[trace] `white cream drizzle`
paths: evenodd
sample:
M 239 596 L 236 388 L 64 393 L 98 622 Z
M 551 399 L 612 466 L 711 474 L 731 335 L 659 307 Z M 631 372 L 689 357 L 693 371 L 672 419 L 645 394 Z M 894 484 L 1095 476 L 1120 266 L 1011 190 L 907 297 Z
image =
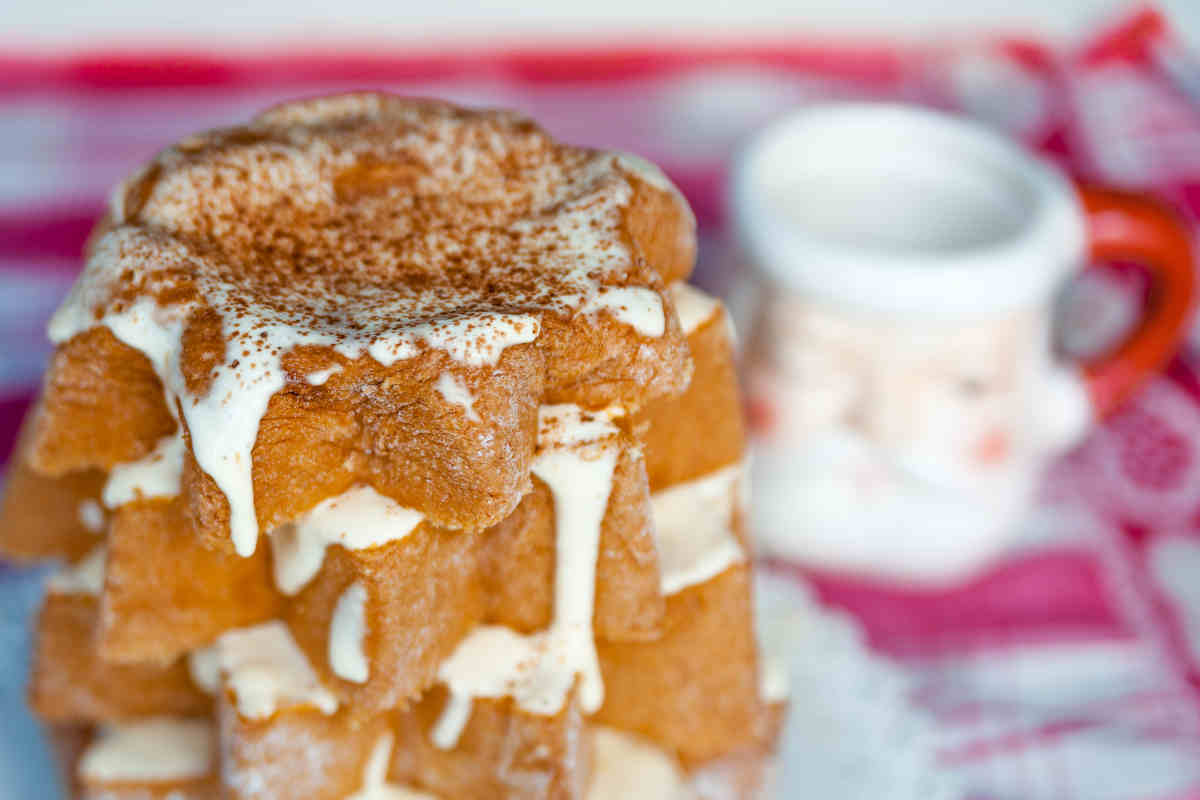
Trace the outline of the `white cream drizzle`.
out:
M 141 460 L 115 466 L 110 473 L 103 489 L 102 498 L 105 506 L 112 509 L 138 499 L 147 499 L 157 497 L 173 497 L 179 495 L 185 445 L 181 431 L 159 440 L 154 449 Z
M 439 670 L 439 677 L 450 692 L 450 701 L 431 734 L 436 747 L 453 749 L 470 717 L 471 698 L 511 696 L 519 707 L 533 714 L 552 715 L 561 710 L 578 675 L 581 707 L 587 714 L 596 711 L 603 702 L 603 689 L 592 629 L 596 566 L 600 536 L 618 456 L 617 429 L 610 421 L 615 412 L 590 414 L 573 405 L 543 406 L 539 411 L 539 450 L 531 471 L 548 485 L 554 499 L 556 538 L 554 613 L 550 628 L 527 636 L 499 626 L 481 626 L 472 631 Z
M 582 303 L 578 311 L 586 314 L 606 310 L 617 320 L 635 329 L 639 334 L 649 337 L 661 337 L 665 331 L 666 319 L 661 297 L 657 292 L 646 288 L 634 287 L 612 287 L 602 289 Z
M 129 265 L 122 253 L 141 251 L 143 259 L 154 257 L 161 266 L 194 270 L 198 258 L 177 241 L 166 245 L 140 230 L 121 226 L 98 241 L 84 275 L 50 321 L 49 338 L 57 345 L 98 324 L 109 328 L 119 340 L 146 355 L 163 383 L 169 408 L 178 400 L 192 438 L 192 450 L 197 462 L 225 494 L 230 507 L 230 535 L 239 555 L 253 555 L 258 535 L 251 475 L 251 452 L 270 399 L 286 382 L 280 356 L 298 346 L 330 346 L 351 360 L 366 353 L 385 366 L 417 354 L 423 344 L 446 351 L 453 358 L 474 367 L 494 363 L 508 346 L 534 340 L 541 331 L 537 317 L 488 312 L 446 321 L 417 323 L 391 331 L 384 323 L 364 329 L 309 330 L 277 310 L 260 305 L 223 319 L 223 337 L 236 351 L 253 330 L 253 355 L 217 365 L 206 394 L 194 397 L 187 389 L 179 367 L 183 324 L 192 308 L 189 304 L 161 307 L 145 296 L 121 311 L 110 311 L 97 322 L 93 309 L 105 302 L 107 287 L 121 284 L 117 276 Z M 232 287 L 213 278 L 202 282 L 209 305 L 218 309 L 229 307 L 232 297 L 241 297 Z M 397 299 L 395 315 L 383 308 L 376 316 L 382 320 L 413 313 L 410 297 L 407 305 Z
M 101 545 L 91 550 L 88 555 L 76 564 L 64 566 L 47 580 L 46 588 L 49 592 L 57 594 L 75 594 L 99 596 L 103 588 L 106 559 L 106 547 Z
M 77 508 L 77 517 L 81 525 L 92 534 L 99 534 L 104 531 L 107 519 L 104 508 L 94 499 L 89 498 L 80 502 Z
M 469 721 L 472 712 L 474 699 L 472 695 L 451 692 L 447 696 L 445 704 L 431 732 L 431 739 L 435 746 L 445 751 L 455 748 Z M 499 639 L 501 635 L 490 628 L 476 628 L 471 637 L 474 641 L 474 647 L 480 654 L 490 658 L 491 654 L 484 651 L 490 643 L 489 639 Z M 501 682 L 490 673 L 477 675 L 476 679 L 480 684 L 489 679 Z M 516 635 L 514 631 L 501 627 L 500 630 Z M 523 647 L 525 642 L 519 644 L 513 643 L 515 647 Z M 501 640 L 501 646 L 510 642 Z M 502 688 L 493 690 L 502 693 Z
M 438 800 L 434 795 L 414 789 L 389 783 L 387 777 L 392 750 L 394 746 L 394 735 L 388 731 L 375 743 L 364 771 L 363 786 L 356 792 L 349 796 L 344 800 Z
M 318 386 L 324 385 L 328 380 L 332 376 L 343 371 L 343 367 L 337 363 L 327 368 L 308 373 L 305 377 L 306 382 L 311 385 Z
M 228 631 L 219 638 L 216 645 L 219 671 L 227 688 L 232 691 L 238 712 L 247 719 L 266 719 L 280 709 L 299 706 L 312 707 L 327 715 L 337 710 L 338 703 L 335 697 L 320 684 L 316 674 L 283 622 L 274 621 L 247 628 Z
M 153 718 L 135 722 L 103 726 L 98 735 L 84 751 L 78 765 L 78 774 L 87 783 L 146 783 L 176 781 L 203 778 L 213 773 L 215 761 L 213 725 L 208 719 Z
M 220 688 L 221 678 L 220 656 L 218 648 L 215 644 L 207 647 L 199 648 L 188 653 L 187 664 L 190 678 L 195 685 L 209 695 L 215 695 Z
M 616 155 L 618 165 L 633 173 L 640 179 L 649 185 L 661 190 L 673 192 L 679 192 L 659 167 L 652 162 L 636 154 L 625 152 L 621 152 Z
M 766 703 L 774 703 L 786 701 L 790 694 L 790 676 L 787 669 L 787 664 L 781 659 L 765 655 L 760 655 L 759 664 L 759 698 Z
M 474 398 L 463 381 L 452 373 L 444 370 L 439 376 L 436 388 L 446 402 L 461 406 L 467 419 L 474 422 L 479 422 L 480 418 L 474 407 Z
M 369 664 L 365 651 L 365 639 L 368 630 L 366 616 L 367 590 L 360 582 L 355 582 L 347 588 L 337 600 L 331 622 L 328 644 L 328 658 L 330 667 L 334 674 L 348 681 L 361 684 L 366 682 L 369 676 Z
M 577 636 L 560 634 L 552 628 L 530 635 L 524 635 L 503 626 L 480 626 L 473 630 L 439 668 L 439 677 L 450 689 L 450 698 L 431 734 L 432 742 L 441 749 L 451 749 L 455 747 L 470 717 L 473 698 L 496 698 L 511 696 L 520 708 L 531 713 L 549 716 L 561 710 L 577 674 L 590 667 L 578 653 L 584 647 Z
M 651 497 L 663 593 L 670 595 L 714 577 L 729 567 L 745 560 L 745 554 L 733 529 L 735 514 L 741 503 L 741 494 L 744 481 L 744 465 L 738 463 L 697 479 L 656 492 Z
M 572 404 L 545 405 L 539 408 L 539 422 L 538 445 L 539 451 L 554 449 L 566 449 L 606 439 L 619 433 L 619 429 L 612 422 L 625 414 L 618 406 L 589 413 Z
M 586 796 L 587 800 L 628 800 L 632 798 L 645 798 L 649 800 L 686 800 L 694 797 L 685 774 L 678 762 L 662 749 L 647 741 L 628 733 L 604 726 L 593 726 L 593 760 L 592 779 Z
M 326 499 L 293 522 L 280 527 L 270 534 L 275 584 L 286 595 L 296 595 L 320 570 L 328 546 L 338 544 L 349 550 L 364 550 L 402 539 L 412 532 L 425 518 L 418 512 L 404 507 L 369 486 L 356 486 L 335 497 Z
M 185 173 L 165 175 L 166 187 L 139 211 L 149 226 L 117 225 L 96 242 L 84 273 L 49 324 L 50 339 L 57 345 L 90 328 L 104 325 L 122 342 L 146 355 L 163 383 L 168 407 L 182 407 L 196 461 L 224 493 L 230 507 L 230 535 L 239 555 L 253 555 L 259 534 L 251 476 L 251 451 L 270 398 L 285 385 L 281 356 L 299 346 L 328 346 L 351 360 L 366 354 L 384 366 L 418 354 L 424 346 L 444 351 L 455 360 L 471 366 L 493 365 L 507 347 L 533 341 L 540 335 L 540 311 L 589 314 L 605 309 L 646 336 L 660 336 L 666 325 L 661 300 L 650 289 L 605 287 L 603 278 L 626 270 L 632 258 L 617 234 L 621 212 L 632 196 L 632 185 L 612 172 L 613 154 L 599 154 L 546 198 L 547 215 L 516 220 L 507 229 L 520 242 L 518 262 L 539 259 L 564 289 L 547 298 L 536 284 L 527 291 L 513 290 L 500 301 L 464 290 L 448 295 L 439 291 L 370 293 L 371 315 L 359 314 L 366 296 L 344 295 L 330 281 L 320 296 L 303 285 L 279 287 L 278 304 L 266 305 L 220 277 L 221 270 L 171 234 L 195 212 L 185 200 L 156 204 L 155 197 L 195 195 Z M 180 371 L 182 330 L 196 300 L 160 308 L 150 296 L 100 315 L 114 289 L 143 277 L 150 283 L 173 270 L 191 275 L 204 304 L 219 315 L 227 354 L 202 397 L 190 394 Z M 283 188 L 305 205 L 325 203 L 333 191 L 322 174 L 329 151 L 315 136 L 289 150 L 290 168 L 262 176 L 265 192 Z M 487 309 L 487 304 L 533 307 L 534 313 L 515 313 Z M 119 223 L 125 219 L 120 199 L 111 208 Z M 502 246 L 513 239 L 497 235 L 496 247 Z M 215 166 L 193 165 L 198 174 Z M 302 318 L 292 308 L 308 308 Z
M 723 307 L 719 300 L 684 282 L 671 283 L 667 291 L 675 307 L 684 335 L 690 335 L 715 315 Z

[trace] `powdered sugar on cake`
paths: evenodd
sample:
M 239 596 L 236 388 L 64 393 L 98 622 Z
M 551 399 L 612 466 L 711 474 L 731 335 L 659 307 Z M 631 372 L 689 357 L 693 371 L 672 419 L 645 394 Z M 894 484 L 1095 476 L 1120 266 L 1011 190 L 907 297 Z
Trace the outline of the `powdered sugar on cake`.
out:
M 114 196 L 111 223 L 92 249 L 86 271 L 50 325 L 56 344 L 99 324 L 148 357 L 164 384 L 169 407 L 179 404 L 197 463 L 216 483 L 229 501 L 231 537 L 239 554 L 253 554 L 259 533 L 251 480 L 251 453 L 267 403 L 290 380 L 281 357 L 298 346 L 327 347 L 350 359 L 368 356 L 386 366 L 434 348 L 469 368 L 493 364 L 507 348 L 538 339 L 546 313 L 561 317 L 606 312 L 645 336 L 661 336 L 667 325 L 658 289 L 626 245 L 622 216 L 634 189 L 617 156 L 558 145 L 526 119 L 503 112 L 468 112 L 438 103 L 403 101 L 368 93 L 282 107 L 241 128 L 196 136 L 169 150 Z M 195 354 L 183 354 L 184 331 L 200 317 L 214 320 L 220 337 L 211 367 L 197 373 Z

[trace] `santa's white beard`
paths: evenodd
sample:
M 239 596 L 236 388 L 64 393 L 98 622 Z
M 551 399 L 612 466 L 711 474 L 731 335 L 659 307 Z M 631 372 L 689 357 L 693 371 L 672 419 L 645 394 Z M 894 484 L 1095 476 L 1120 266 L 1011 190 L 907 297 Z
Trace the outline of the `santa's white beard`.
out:
M 801 446 L 757 448 L 752 463 L 752 519 L 765 552 L 828 568 L 924 582 L 951 580 L 970 572 L 1001 550 L 1027 501 L 1033 482 L 1028 470 L 1011 469 L 979 479 L 970 489 L 936 484 L 894 460 L 887 460 L 874 445 L 850 432 L 835 431 L 812 437 Z

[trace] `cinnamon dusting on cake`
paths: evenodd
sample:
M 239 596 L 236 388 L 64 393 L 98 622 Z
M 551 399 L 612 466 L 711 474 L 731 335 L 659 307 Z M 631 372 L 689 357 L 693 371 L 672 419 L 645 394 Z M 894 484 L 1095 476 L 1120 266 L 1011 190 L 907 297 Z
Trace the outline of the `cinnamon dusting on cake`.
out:
M 122 268 L 109 282 L 111 308 L 97 307 L 100 316 L 148 292 L 164 305 L 206 300 L 221 315 L 240 350 L 255 349 L 259 317 L 278 318 L 300 329 L 348 340 L 423 323 L 439 327 L 460 324 L 464 338 L 489 338 L 494 320 L 484 316 L 571 311 L 602 285 L 649 284 L 650 270 L 635 259 L 621 229 L 620 211 L 633 193 L 618 156 L 559 144 L 529 120 L 510 112 L 462 110 L 449 105 L 362 94 L 289 105 L 260 116 L 246 127 L 197 135 L 164 152 L 114 204 L 112 228 L 98 241 L 93 261 L 118 261 Z M 512 322 L 518 329 L 534 320 Z
M 668 328 L 661 279 L 632 244 L 625 220 L 639 180 L 625 169 L 618 155 L 558 144 L 530 120 L 511 112 L 466 110 L 442 103 L 361 93 L 287 104 L 260 115 L 246 126 L 198 134 L 167 150 L 114 195 L 107 223 L 92 245 L 85 273 L 51 323 L 51 337 L 59 344 L 96 325 L 107 325 L 118 339 L 149 357 L 165 388 L 169 407 L 179 403 L 198 463 L 229 499 L 231 534 L 239 554 L 252 554 L 258 534 L 250 476 L 251 450 L 268 401 L 289 379 L 279 359 L 298 346 L 328 347 L 347 359 L 367 355 L 385 367 L 433 348 L 472 368 L 494 364 L 506 348 L 538 339 L 547 313 L 561 319 L 604 311 L 645 337 L 660 338 Z

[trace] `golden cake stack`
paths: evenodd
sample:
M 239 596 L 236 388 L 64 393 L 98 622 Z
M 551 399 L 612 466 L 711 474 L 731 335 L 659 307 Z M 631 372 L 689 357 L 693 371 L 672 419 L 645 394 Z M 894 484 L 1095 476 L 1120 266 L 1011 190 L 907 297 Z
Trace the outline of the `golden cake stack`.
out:
M 8 472 L 0 526 L 0 549 L 11 560 L 59 559 L 38 618 L 30 703 L 55 736 L 75 797 L 112 800 L 496 798 L 753 798 L 761 792 L 785 704 L 782 682 L 764 663 L 755 640 L 745 510 L 744 442 L 729 320 L 720 302 L 685 284 L 695 256 L 695 222 L 683 198 L 656 167 L 630 156 L 562 145 L 519 115 L 365 92 L 283 104 L 238 127 L 195 135 L 167 150 L 117 188 L 88 246 L 85 270 L 49 326 L 56 351 Z

